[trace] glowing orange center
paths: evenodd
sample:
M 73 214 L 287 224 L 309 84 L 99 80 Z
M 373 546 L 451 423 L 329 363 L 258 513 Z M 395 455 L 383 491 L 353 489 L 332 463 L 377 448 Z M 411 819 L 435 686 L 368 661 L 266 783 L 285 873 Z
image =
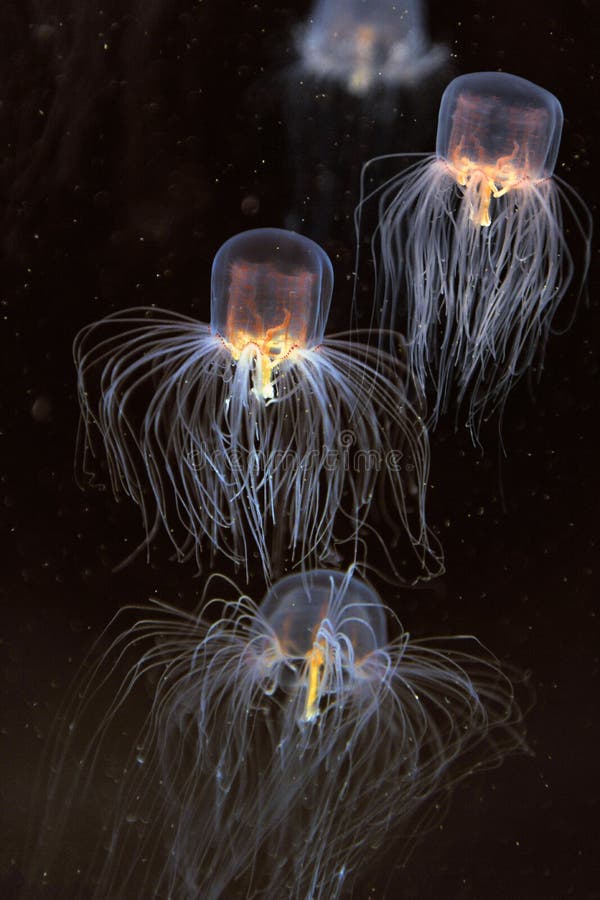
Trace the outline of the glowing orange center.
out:
M 305 721 L 312 721 L 318 714 L 318 707 L 321 691 L 326 660 L 326 646 L 321 642 L 313 644 L 313 647 L 306 656 L 308 667 L 308 679 L 307 692 L 304 716 Z
M 265 399 L 272 399 L 274 395 L 272 379 L 274 369 L 284 361 L 296 349 L 306 345 L 307 324 L 306 318 L 314 282 L 314 274 L 309 272 L 287 274 L 279 272 L 273 265 L 236 262 L 232 267 L 229 303 L 224 341 L 234 360 L 239 361 L 244 354 L 250 353 L 254 360 L 253 393 Z
M 299 346 L 298 341 L 291 336 L 288 329 L 291 321 L 291 314 L 290 310 L 283 310 L 284 318 L 280 323 L 263 331 L 263 333 L 251 332 L 246 329 L 233 327 L 230 331 L 230 340 L 225 342 L 234 360 L 239 360 L 244 352 L 249 349 L 255 352 L 256 377 L 254 387 L 257 393 L 261 394 L 265 399 L 273 398 L 273 388 L 271 380 L 274 368 L 284 360 L 293 350 Z
M 356 63 L 356 67 L 351 75 L 350 82 L 350 88 L 358 92 L 363 92 L 369 88 L 373 79 L 373 74 L 372 70 L 375 45 L 376 32 L 372 26 L 362 25 L 357 28 L 355 39 Z
M 512 154 L 499 157 L 495 163 L 487 163 L 480 159 L 476 161 L 462 153 L 463 141 L 461 140 L 450 156 L 450 166 L 457 183 L 467 189 L 465 194 L 470 207 L 469 218 L 474 224 L 486 227 L 491 224 L 490 209 L 491 198 L 499 198 L 528 178 L 525 168 L 514 165 L 520 148 L 515 142 Z

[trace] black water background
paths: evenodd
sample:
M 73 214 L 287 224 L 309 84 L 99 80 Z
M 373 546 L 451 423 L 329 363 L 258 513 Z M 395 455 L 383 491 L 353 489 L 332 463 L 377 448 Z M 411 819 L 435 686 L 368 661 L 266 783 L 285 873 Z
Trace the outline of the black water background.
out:
M 307 12 L 307 4 L 224 2 L 90 5 L 6 3 L 1 12 L 0 109 L 3 271 L 0 289 L 3 325 L 3 516 L 5 520 L 0 681 L 2 694 L 0 894 L 18 897 L 28 794 L 44 738 L 62 695 L 88 644 L 120 605 L 154 595 L 191 608 L 202 590 L 191 569 L 168 563 L 166 543 L 159 543 L 148 567 L 142 557 L 116 575 L 111 571 L 141 536 L 136 510 L 105 495 L 81 493 L 74 483 L 72 465 L 78 408 L 69 346 L 78 327 L 116 308 L 153 303 L 207 319 L 210 260 L 224 239 L 243 228 L 285 224 L 297 200 L 290 173 L 312 157 L 290 158 L 288 127 L 279 102 L 282 69 L 293 59 L 291 31 Z M 426 898 L 590 898 L 600 896 L 597 841 L 598 551 L 598 270 L 589 297 L 568 334 L 551 339 L 544 376 L 533 397 L 522 383 L 511 398 L 502 429 L 507 455 L 499 462 L 494 425 L 484 431 L 484 455 L 472 447 L 467 434 L 443 425 L 433 439 L 429 518 L 444 542 L 448 572 L 436 587 L 415 593 L 392 591 L 387 598 L 414 634 L 475 633 L 502 658 L 530 671 L 538 699 L 527 721 L 534 758 L 517 757 L 458 791 L 444 829 L 419 847 L 406 870 L 393 875 L 390 896 Z M 600 27 L 592 3 L 431 3 L 433 37 L 451 43 L 457 73 L 501 67 L 545 86 L 563 101 L 566 117 L 559 171 L 595 208 L 598 114 L 596 46 Z M 331 237 L 322 241 L 336 262 L 336 323 L 343 321 L 352 261 L 351 229 L 345 217 L 355 199 L 335 193 Z M 355 193 L 357 162 L 334 173 Z M 358 107 L 349 102 L 344 133 L 352 134 Z M 430 129 L 431 108 L 417 126 Z

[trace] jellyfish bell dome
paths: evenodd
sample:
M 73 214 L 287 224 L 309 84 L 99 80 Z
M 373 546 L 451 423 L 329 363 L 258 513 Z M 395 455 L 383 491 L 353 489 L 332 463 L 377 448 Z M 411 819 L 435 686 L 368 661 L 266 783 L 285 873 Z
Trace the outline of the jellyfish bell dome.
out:
M 442 98 L 439 112 L 436 154 L 458 170 L 463 170 L 469 165 L 477 167 L 497 183 L 516 186 L 526 179 L 534 181 L 551 177 L 556 164 L 562 132 L 563 116 L 561 104 L 552 93 L 519 76 L 500 72 L 480 72 L 458 76 L 447 86 Z
M 298 724 L 313 722 L 320 714 L 321 698 L 328 696 L 338 702 L 363 681 L 379 675 L 363 666 L 388 641 L 384 607 L 376 592 L 349 573 L 327 570 L 315 570 L 286 576 L 271 587 L 260 607 L 261 619 L 256 623 L 258 630 L 268 626 L 271 635 L 258 634 L 256 646 L 267 669 L 274 663 L 278 665 L 278 685 L 286 692 L 300 698 Z
M 323 44 L 327 41 L 331 54 L 343 53 L 352 39 L 356 40 L 367 31 L 371 33 L 376 51 L 382 52 L 386 51 L 397 42 L 409 42 L 414 45 L 425 44 L 422 4 L 421 0 L 409 0 L 400 6 L 385 0 L 321 0 L 316 5 L 311 17 L 314 27 L 315 33 Z
M 221 246 L 213 261 L 211 280 L 211 330 L 226 342 L 236 359 L 249 344 L 274 363 L 283 361 L 295 348 L 310 349 L 322 341 L 329 311 L 333 287 L 333 269 L 330 259 L 322 248 L 310 239 L 291 231 L 273 228 L 263 228 L 246 231 L 232 237 Z
M 343 637 L 352 645 L 354 660 L 358 661 L 387 644 L 387 630 L 384 604 L 374 590 L 351 574 L 332 570 L 319 570 L 288 575 L 276 582 L 270 589 L 261 603 L 261 614 L 276 635 L 283 653 L 289 657 L 304 657 L 312 648 L 322 624 L 327 620 L 331 632 Z

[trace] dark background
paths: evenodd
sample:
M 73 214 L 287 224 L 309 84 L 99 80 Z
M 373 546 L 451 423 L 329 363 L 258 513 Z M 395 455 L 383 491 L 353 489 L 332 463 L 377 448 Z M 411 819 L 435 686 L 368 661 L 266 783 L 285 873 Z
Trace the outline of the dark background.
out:
M 73 482 L 73 457 L 78 414 L 70 345 L 79 327 L 115 309 L 153 303 L 208 320 L 210 262 L 224 239 L 248 227 L 296 225 L 321 241 L 334 260 L 337 281 L 332 326 L 346 325 L 353 253 L 350 213 L 357 199 L 359 165 L 373 152 L 432 149 L 439 86 L 412 96 L 390 93 L 392 119 L 350 98 L 312 109 L 312 91 L 294 93 L 294 33 L 309 5 L 222 0 L 91 3 L 87 0 L 6 1 L 0 12 L 0 216 L 3 391 L 2 542 L 0 797 L 0 897 L 21 897 L 22 849 L 31 786 L 47 731 L 77 664 L 118 606 L 156 595 L 190 609 L 203 588 L 192 567 L 169 562 L 167 542 L 158 540 L 148 566 L 143 556 L 118 573 L 112 570 L 142 537 L 136 509 L 103 493 L 82 493 Z M 543 377 L 532 393 L 524 382 L 512 392 L 502 428 L 505 455 L 499 452 L 496 424 L 483 429 L 483 453 L 473 447 L 465 430 L 444 422 L 432 438 L 432 473 L 427 514 L 445 547 L 447 574 L 428 590 L 383 592 L 413 634 L 474 633 L 507 662 L 529 672 L 537 699 L 526 720 L 533 757 L 513 756 L 500 768 L 460 786 L 444 826 L 421 843 L 404 870 L 393 872 L 389 897 L 515 899 L 600 898 L 597 771 L 598 734 L 598 385 L 600 321 L 597 268 L 590 281 L 590 302 L 581 305 L 571 331 L 550 340 Z M 429 9 L 432 38 L 450 45 L 455 73 L 500 68 L 533 80 L 556 94 L 564 105 L 565 127 L 557 171 L 597 210 L 598 19 L 590 2 L 432 2 Z M 302 141 L 302 128 L 319 124 L 320 142 Z M 382 897 L 382 880 L 375 874 L 370 898 Z M 258 599 L 264 588 L 257 577 L 249 591 Z M 566 320 L 575 300 L 565 299 Z

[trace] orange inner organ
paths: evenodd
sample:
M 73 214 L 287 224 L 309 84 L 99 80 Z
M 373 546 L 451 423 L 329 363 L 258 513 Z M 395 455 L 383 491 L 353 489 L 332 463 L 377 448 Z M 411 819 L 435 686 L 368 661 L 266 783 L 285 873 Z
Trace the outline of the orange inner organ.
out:
M 310 649 L 305 652 L 298 644 L 298 635 L 294 635 L 294 630 L 293 614 L 286 615 L 280 627 L 280 632 L 276 640 L 278 657 L 297 658 L 304 657 L 303 681 L 306 685 L 306 696 L 303 716 L 303 720 L 307 722 L 316 718 L 319 713 L 319 703 L 327 664 L 331 661 L 334 652 L 327 639 L 324 635 L 319 636 L 319 630 L 329 611 L 329 604 L 326 602 L 321 605 L 317 619 L 310 633 Z M 300 635 L 300 643 L 304 645 L 305 638 Z
M 527 178 L 527 172 L 516 164 L 520 146 L 515 143 L 511 154 L 498 158 L 495 163 L 486 163 L 483 159 L 483 150 L 480 151 L 478 161 L 463 153 L 463 138 L 451 151 L 449 163 L 458 184 L 467 188 L 467 197 L 470 204 L 469 219 L 477 225 L 485 227 L 491 225 L 490 206 L 492 198 L 499 198 L 521 183 Z
M 368 89 L 373 78 L 373 62 L 376 34 L 375 30 L 372 26 L 362 25 L 357 28 L 355 40 L 355 57 L 356 67 L 352 73 L 350 80 L 350 88 L 360 91 Z
M 272 380 L 273 370 L 295 350 L 306 346 L 308 323 L 315 279 L 315 274 L 308 271 L 299 271 L 286 275 L 271 264 L 237 262 L 231 266 L 231 273 L 225 342 L 234 360 L 238 361 L 247 350 L 254 352 L 255 360 L 253 391 L 265 399 L 271 399 L 274 395 Z
M 304 721 L 311 721 L 318 715 L 319 709 L 319 702 L 324 672 L 326 663 L 331 651 L 324 642 L 320 641 L 314 643 L 312 649 L 306 654 L 306 658 L 308 665 L 308 677 L 307 692 L 304 715 Z

